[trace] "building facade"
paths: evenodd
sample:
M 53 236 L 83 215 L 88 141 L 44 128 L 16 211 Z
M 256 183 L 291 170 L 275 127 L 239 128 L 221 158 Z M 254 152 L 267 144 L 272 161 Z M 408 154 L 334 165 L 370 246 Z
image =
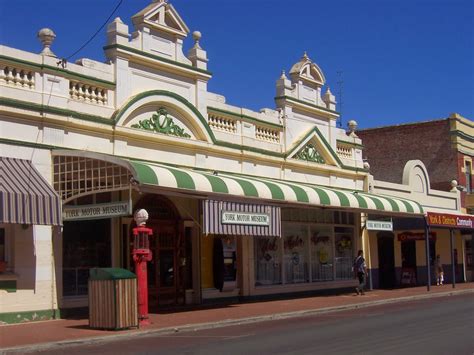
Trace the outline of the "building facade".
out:
M 441 206 L 454 212 L 459 210 L 463 213 L 472 214 L 473 183 L 472 178 L 472 162 L 474 154 L 474 125 L 471 120 L 454 113 L 446 119 L 359 130 L 358 135 L 364 142 L 363 157 L 370 165 L 370 171 L 376 180 L 384 180 L 378 186 L 390 185 L 387 183 L 408 184 L 407 159 L 419 161 L 412 164 L 420 169 L 416 190 L 426 192 L 430 196 L 440 195 L 432 190 L 449 191 L 454 194 L 459 192 L 460 198 L 459 202 L 444 200 L 443 204 L 432 201 L 424 205 L 425 212 L 436 206 Z M 414 270 L 414 284 L 422 284 L 426 282 L 426 265 L 424 233 L 424 223 L 397 219 L 395 235 L 379 239 L 382 245 L 394 246 L 396 253 L 395 266 L 392 262 L 385 266 L 387 279 L 380 282 L 389 286 L 400 282 L 402 269 Z M 474 247 L 472 239 L 472 230 L 458 230 L 459 235 L 456 239 L 453 252 L 456 266 L 455 266 L 456 281 L 472 281 L 474 267 L 472 259 Z M 430 261 L 433 271 L 436 255 L 440 255 L 441 259 L 447 270 L 447 279 L 452 280 L 453 269 L 448 266 L 451 260 L 449 230 L 435 228 L 431 231 L 430 244 Z M 380 256 L 384 251 L 379 248 L 377 252 Z M 434 271 L 430 274 L 434 277 Z
M 0 321 L 14 322 L 55 317 L 64 309 L 87 307 L 87 282 L 90 268 L 119 267 L 132 269 L 131 244 L 134 211 L 145 208 L 150 216 L 147 225 L 154 231 L 150 243 L 154 258 L 148 265 L 150 311 L 171 305 L 176 306 L 227 297 L 249 297 L 355 286 L 351 264 L 358 249 L 369 249 L 367 233 L 361 222 L 367 213 L 418 218 L 425 214 L 422 205 L 408 196 L 386 196 L 370 188 L 372 179 L 362 159 L 362 142 L 355 132 L 355 124 L 347 132 L 337 127 L 336 101 L 326 84 L 323 72 L 306 54 L 276 81 L 275 108 L 265 108 L 257 112 L 227 104 L 225 96 L 207 91 L 207 83 L 212 77 L 206 52 L 200 45 L 201 34 L 196 30 L 192 35 L 194 44 L 185 56 L 182 45 L 191 32 L 174 7 L 165 1 L 155 1 L 132 17 L 133 31 L 118 18 L 107 26 L 106 64 L 84 58 L 70 64 L 57 60 L 50 47 L 55 35 L 47 28 L 38 33 L 45 47 L 40 55 L 1 45 L 0 66 L 0 155 L 3 165 L 11 170 L 1 178 L 10 183 L 3 191 L 0 250 L 4 268 L 0 273 Z M 15 218 L 4 211 L 29 209 L 45 216 L 42 220 L 31 219 L 24 213 Z M 52 218 L 52 211 L 61 211 L 61 218 Z M 34 191 L 27 186 L 40 186 Z

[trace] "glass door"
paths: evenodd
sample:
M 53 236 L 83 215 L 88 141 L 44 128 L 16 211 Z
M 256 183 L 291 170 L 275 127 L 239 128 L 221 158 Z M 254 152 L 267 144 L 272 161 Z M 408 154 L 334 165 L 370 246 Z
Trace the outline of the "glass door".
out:
M 181 244 L 181 238 L 175 221 L 162 221 L 149 224 L 153 231 L 153 235 L 150 243 L 153 254 L 153 259 L 149 264 L 149 301 L 151 309 L 166 305 L 174 305 L 184 303 L 184 287 L 181 287 L 182 282 L 182 278 L 179 271 L 180 267 L 179 261 L 183 259 L 184 249 Z

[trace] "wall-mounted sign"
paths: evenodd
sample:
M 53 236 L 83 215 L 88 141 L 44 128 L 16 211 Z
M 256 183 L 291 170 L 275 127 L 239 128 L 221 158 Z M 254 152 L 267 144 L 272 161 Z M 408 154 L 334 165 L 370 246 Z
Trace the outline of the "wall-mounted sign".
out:
M 79 220 L 111 218 L 115 217 L 131 215 L 131 208 L 129 201 L 123 201 L 119 202 L 115 202 L 102 204 L 89 205 L 71 206 L 63 206 L 63 221 Z
M 398 234 L 398 240 L 401 241 L 424 240 L 425 240 L 425 233 L 421 232 L 404 232 Z M 434 232 L 430 232 L 429 235 L 429 239 L 435 241 L 436 241 L 436 233 Z
M 391 221 L 372 221 L 368 220 L 366 225 L 368 230 L 387 231 L 393 231 L 393 222 Z
M 434 226 L 451 228 L 462 229 L 474 229 L 474 216 L 466 215 L 457 215 L 437 213 L 427 212 L 427 221 L 430 226 Z
M 245 225 L 268 226 L 270 223 L 270 215 L 266 213 L 239 212 L 235 211 L 222 211 L 221 220 L 222 224 L 230 224 Z

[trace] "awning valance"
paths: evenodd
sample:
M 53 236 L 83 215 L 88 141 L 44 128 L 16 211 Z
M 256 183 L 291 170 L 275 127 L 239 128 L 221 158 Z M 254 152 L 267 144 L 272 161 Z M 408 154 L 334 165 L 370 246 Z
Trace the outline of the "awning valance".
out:
M 220 194 L 237 197 L 269 200 L 275 203 L 299 203 L 317 206 L 383 212 L 394 214 L 410 214 L 423 215 L 423 209 L 419 203 L 410 200 L 341 189 L 309 184 L 292 182 L 267 178 L 225 173 L 214 173 L 139 161 L 129 161 L 135 178 L 142 185 L 158 186 L 164 188 L 191 191 L 195 193 L 210 194 Z
M 0 157 L 0 223 L 36 224 L 47 225 L 62 225 L 61 212 L 61 201 L 58 195 L 33 165 L 30 161 L 12 158 Z
M 202 204 L 203 210 L 203 234 L 254 236 L 281 236 L 281 212 L 280 207 L 260 204 L 252 204 L 222 201 L 208 200 L 204 200 Z

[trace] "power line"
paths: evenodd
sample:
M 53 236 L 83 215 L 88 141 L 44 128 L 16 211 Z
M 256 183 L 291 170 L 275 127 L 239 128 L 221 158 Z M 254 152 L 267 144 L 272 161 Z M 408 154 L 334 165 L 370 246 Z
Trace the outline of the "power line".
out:
M 98 34 L 105 26 L 109 21 L 111 18 L 121 5 L 123 1 L 124 0 L 119 0 L 118 4 L 115 7 L 108 17 L 100 27 L 93 35 L 93 36 L 88 39 L 81 47 L 65 59 L 66 61 L 78 53 L 88 45 Z
M 343 86 L 344 82 L 343 77 L 343 71 L 341 70 L 339 71 L 337 71 L 338 81 L 336 82 L 338 86 L 339 105 L 339 109 L 338 110 L 340 115 L 339 116 L 338 123 L 339 127 L 342 127 L 342 123 L 343 103 Z

